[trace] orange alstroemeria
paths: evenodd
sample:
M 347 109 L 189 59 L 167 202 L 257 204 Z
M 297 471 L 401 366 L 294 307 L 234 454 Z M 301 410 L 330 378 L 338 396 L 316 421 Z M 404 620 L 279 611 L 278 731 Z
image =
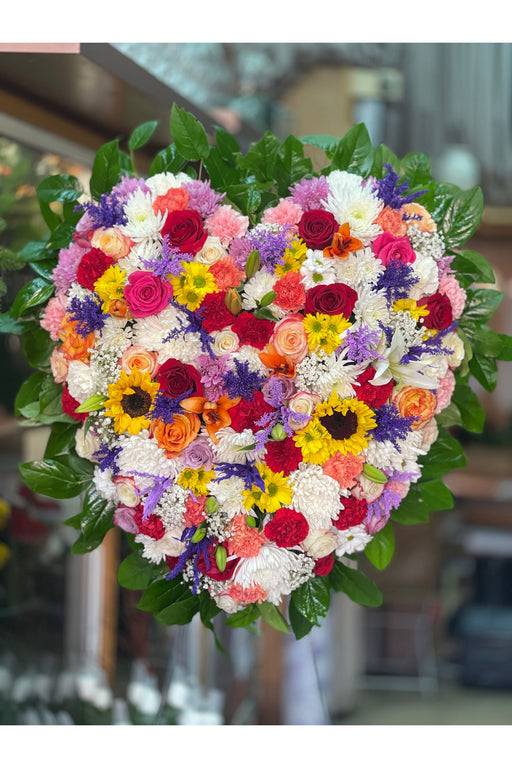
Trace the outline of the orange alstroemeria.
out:
M 186 411 L 201 415 L 210 437 L 215 444 L 219 441 L 216 435 L 218 429 L 231 425 L 231 418 L 228 411 L 239 403 L 241 399 L 240 397 L 231 399 L 226 396 L 221 397 L 217 402 L 210 401 L 203 397 L 195 396 L 181 400 L 180 406 Z
M 344 223 L 334 235 L 333 238 L 333 242 L 331 246 L 324 248 L 324 257 L 331 258 L 337 257 L 342 258 L 347 258 L 350 252 L 361 250 L 363 246 L 361 241 L 355 238 L 351 237 L 350 231 L 350 227 L 348 223 Z
M 262 363 L 268 368 L 269 368 L 272 374 L 280 375 L 284 377 L 291 378 L 295 377 L 295 363 L 287 356 L 278 353 L 272 344 L 267 344 L 262 352 L 259 353 L 259 357 Z

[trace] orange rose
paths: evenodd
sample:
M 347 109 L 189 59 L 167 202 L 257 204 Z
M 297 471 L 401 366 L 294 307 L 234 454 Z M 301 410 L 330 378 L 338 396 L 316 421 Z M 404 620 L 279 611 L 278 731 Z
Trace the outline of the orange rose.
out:
M 296 314 L 292 314 L 277 323 L 270 341 L 278 354 L 288 357 L 295 363 L 299 363 L 305 358 L 308 353 L 308 342 L 306 333 L 303 324 L 303 316 Z
M 172 423 L 166 423 L 160 420 L 158 420 L 152 423 L 152 435 L 157 441 L 159 446 L 166 450 L 168 458 L 174 458 L 180 454 L 196 437 L 201 427 L 201 422 L 198 416 L 193 413 L 184 413 L 182 414 L 174 414 Z
M 148 351 L 142 346 L 135 345 L 128 348 L 121 357 L 119 363 L 124 370 L 129 374 L 133 367 L 137 367 L 142 373 L 149 373 L 151 377 L 155 374 L 158 367 L 157 362 L 157 355 Z
M 393 401 L 397 407 L 401 417 L 409 418 L 413 417 L 417 420 L 411 424 L 411 429 L 416 430 L 423 424 L 433 418 L 437 402 L 436 396 L 429 390 L 407 386 L 398 392 Z
M 409 203 L 402 207 L 401 211 L 404 211 L 408 216 L 414 216 L 407 221 L 407 227 L 416 226 L 418 230 L 433 233 L 437 228 L 437 224 L 432 218 L 429 212 L 421 204 L 412 202 L 414 203 Z M 418 216 L 422 218 L 413 218 Z
M 383 230 L 388 232 L 395 237 L 404 237 L 407 233 L 407 223 L 403 220 L 400 212 L 387 206 L 379 213 L 376 222 Z
M 117 298 L 118 299 L 113 299 L 107 302 L 107 312 L 114 317 L 123 318 L 131 318 L 131 316 L 128 304 L 125 299 Z
M 125 235 L 116 227 L 111 228 L 102 228 L 95 231 L 91 240 L 91 245 L 96 248 L 100 249 L 103 253 L 110 256 L 115 260 L 126 257 L 130 251 L 131 245 L 131 239 Z
M 67 360 L 71 360 L 88 361 L 90 354 L 90 349 L 94 346 L 96 338 L 94 333 L 88 334 L 84 337 L 76 332 L 76 323 L 65 319 L 61 326 L 60 338 L 63 342 L 61 348 L 61 352 Z

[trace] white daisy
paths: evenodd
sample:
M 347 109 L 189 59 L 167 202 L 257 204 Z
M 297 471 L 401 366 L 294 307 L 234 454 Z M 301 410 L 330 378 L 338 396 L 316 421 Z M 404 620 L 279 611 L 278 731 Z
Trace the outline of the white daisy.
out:
M 308 249 L 306 257 L 300 269 L 300 273 L 302 277 L 302 281 L 306 289 L 312 288 L 318 285 L 328 285 L 336 282 L 336 272 L 334 260 L 324 257 L 323 251 Z
M 338 545 L 336 549 L 336 555 L 339 557 L 364 550 L 366 546 L 374 537 L 367 533 L 366 526 L 363 524 L 346 529 L 337 533 Z

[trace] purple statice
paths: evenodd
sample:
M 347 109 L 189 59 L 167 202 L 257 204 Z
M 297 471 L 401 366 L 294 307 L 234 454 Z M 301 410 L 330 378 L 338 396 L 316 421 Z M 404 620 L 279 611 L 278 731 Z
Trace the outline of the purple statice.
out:
M 376 289 L 384 292 L 388 302 L 390 304 L 401 298 L 407 298 L 413 285 L 418 282 L 419 278 L 415 274 L 412 266 L 397 259 L 390 262 L 385 270 L 381 275 L 376 285 Z
M 381 495 L 376 499 L 368 504 L 367 516 L 365 520 L 367 525 L 372 527 L 374 532 L 382 529 L 389 518 L 393 509 L 397 509 L 402 500 L 402 496 L 397 492 L 385 487 Z
M 249 255 L 253 249 L 251 243 L 246 238 L 236 237 L 231 242 L 229 252 L 229 254 L 233 260 L 236 267 L 242 270 L 244 270 Z
M 228 355 L 221 356 L 220 358 L 212 358 L 205 354 L 197 357 L 196 360 L 201 376 L 201 382 L 204 388 L 206 397 L 210 400 L 216 402 L 221 397 L 226 394 L 223 383 L 224 377 L 227 371 L 227 363 Z
M 353 331 L 350 329 L 343 340 L 340 350 L 348 349 L 347 358 L 360 366 L 368 360 L 373 360 L 379 357 L 375 351 L 380 341 L 381 333 L 376 330 L 372 330 L 366 325 L 362 325 Z
M 395 404 L 386 404 L 375 410 L 376 427 L 369 431 L 369 435 L 375 440 L 379 442 L 390 441 L 398 451 L 399 449 L 398 440 L 406 439 L 412 428 L 413 423 L 417 420 L 416 417 L 405 417 L 401 416 Z
M 200 214 L 203 219 L 205 219 L 213 214 L 225 196 L 225 193 L 219 194 L 212 189 L 209 181 L 193 180 L 184 184 L 189 194 L 189 207 L 196 210 Z
M 119 468 L 117 465 L 116 461 L 121 451 L 121 446 L 110 448 L 104 443 L 97 451 L 93 453 L 93 457 L 97 462 L 101 471 L 112 470 L 113 474 L 119 474 Z
M 318 177 L 314 177 L 310 179 L 303 179 L 290 188 L 291 196 L 292 201 L 306 211 L 323 208 L 322 202 L 327 200 L 329 193 L 329 185 L 326 177 L 321 175 Z
M 385 325 L 382 321 L 378 320 L 378 324 L 382 332 L 384 333 L 387 346 L 391 346 L 393 339 L 394 334 L 393 332 L 393 328 Z
M 159 420 L 165 423 L 171 423 L 175 414 L 184 412 L 180 405 L 181 400 L 187 397 L 191 396 L 193 390 L 191 389 L 178 398 L 174 399 L 166 396 L 162 391 L 158 391 L 153 402 L 149 415 L 152 420 Z
M 453 274 L 453 270 L 451 269 L 451 265 L 456 255 L 445 255 L 436 260 L 438 268 L 438 275 L 439 281 L 443 277 L 448 275 Z
M 376 180 L 374 185 L 378 196 L 385 206 L 398 210 L 403 206 L 412 202 L 423 194 L 428 190 L 421 190 L 407 195 L 406 193 L 411 182 L 407 179 L 399 185 L 400 177 L 388 162 L 382 165 L 386 170 L 386 174 L 382 179 Z
M 102 311 L 101 303 L 95 295 L 87 295 L 83 298 L 74 297 L 71 301 L 69 307 L 69 316 L 72 321 L 76 323 L 76 332 L 84 338 L 90 333 L 97 331 L 101 331 L 105 323 L 106 316 Z
M 182 269 L 182 261 L 185 254 L 179 249 L 171 246 L 167 235 L 165 235 L 162 244 L 162 253 L 155 258 L 143 260 L 144 267 L 152 272 L 165 280 L 169 275 L 178 276 Z
M 82 211 L 87 212 L 94 228 L 109 228 L 127 223 L 127 217 L 124 211 L 123 201 L 119 196 L 114 193 L 104 193 L 101 197 L 98 203 L 88 201 L 75 207 L 74 211 Z
M 241 361 L 235 358 L 234 362 L 236 370 L 228 370 L 223 377 L 223 384 L 228 393 L 229 397 L 233 399 L 239 397 L 247 401 L 252 401 L 254 398 L 254 391 L 259 389 L 266 378 L 256 371 L 250 371 L 248 361 Z
M 429 337 L 420 345 L 411 346 L 407 352 L 403 356 L 400 361 L 400 365 L 406 365 L 412 362 L 417 362 L 424 354 L 435 356 L 448 355 L 452 352 L 443 346 L 443 342 L 446 335 L 454 331 L 457 326 L 457 322 L 453 322 L 450 326 L 437 332 L 434 336 Z
M 110 192 L 113 193 L 124 201 L 134 192 L 139 189 L 145 194 L 150 192 L 149 188 L 145 183 L 144 179 L 124 176 L 122 179 Z
M 271 431 L 278 422 L 279 420 L 279 414 L 278 410 L 273 412 L 265 412 L 255 423 L 256 426 L 261 428 L 255 433 L 256 450 L 263 448 L 270 438 Z
M 283 405 L 280 410 L 281 423 L 282 423 L 284 429 L 289 436 L 297 429 L 297 424 L 300 424 L 303 429 L 311 419 L 311 415 L 300 413 L 295 411 Z M 290 425 L 294 425 L 295 429 Z
M 251 491 L 253 484 L 265 493 L 265 483 L 259 471 L 253 462 L 248 461 L 246 464 L 222 463 L 216 464 L 216 476 L 212 482 L 218 482 L 229 479 L 232 477 L 237 477 L 242 478 L 246 489 Z
M 67 248 L 60 250 L 58 263 L 52 272 L 52 278 L 55 284 L 57 293 L 66 293 L 76 279 L 78 266 L 83 256 L 87 251 L 72 241 Z
M 288 225 L 286 225 L 278 231 L 261 227 L 253 230 L 246 238 L 251 245 L 251 250 L 256 250 L 260 253 L 261 265 L 268 272 L 274 272 L 276 266 L 281 265 L 283 262 L 285 252 L 289 245 Z
M 144 509 L 142 517 L 144 521 L 148 519 L 158 504 L 167 489 L 173 484 L 173 480 L 168 477 L 163 477 L 153 476 L 154 484 L 146 499 L 144 505 Z M 147 477 L 149 475 L 143 474 Z
M 214 354 L 212 349 L 213 339 L 202 327 L 202 318 L 203 312 L 200 308 L 195 312 L 180 304 L 175 301 L 171 300 L 170 303 L 183 314 L 187 317 L 185 323 L 179 316 L 178 321 L 180 326 L 170 331 L 163 341 L 166 343 L 175 339 L 182 334 L 195 333 L 199 335 L 203 352 L 213 358 Z

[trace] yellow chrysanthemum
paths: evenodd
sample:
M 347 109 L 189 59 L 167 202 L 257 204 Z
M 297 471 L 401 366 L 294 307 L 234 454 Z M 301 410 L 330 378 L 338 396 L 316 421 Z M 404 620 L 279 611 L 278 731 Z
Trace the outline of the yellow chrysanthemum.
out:
M 182 305 L 186 305 L 189 310 L 193 311 L 197 309 L 201 304 L 206 295 L 210 293 L 215 293 L 219 291 L 217 284 L 207 265 L 200 262 L 187 262 L 183 261 L 180 275 L 173 277 L 171 281 L 173 288 L 175 300 Z
M 133 367 L 128 375 L 123 369 L 118 380 L 113 384 L 109 385 L 109 399 L 105 401 L 105 415 L 114 420 L 114 430 L 119 434 L 126 432 L 130 434 L 139 434 L 141 430 L 149 428 L 150 422 L 148 415 L 153 403 L 154 397 L 159 388 L 158 382 L 153 382 L 149 374 L 141 372 L 138 368 Z
M 428 316 L 429 310 L 424 306 L 418 306 L 416 301 L 413 299 L 398 299 L 393 305 L 393 310 L 396 312 L 409 312 L 414 319 L 418 321 L 420 317 Z
M 299 272 L 307 254 L 307 246 L 305 242 L 300 239 L 295 239 L 285 251 L 282 264 L 278 265 L 275 270 L 277 276 L 280 277 L 289 272 Z
M 357 455 L 367 446 L 370 439 L 368 432 L 377 426 L 374 412 L 364 403 L 356 399 L 342 399 L 334 392 L 327 400 L 317 406 L 311 419 L 305 428 L 295 433 L 294 438 L 295 444 L 301 448 L 305 461 L 315 464 L 324 464 L 329 458 L 339 452 L 345 455 L 349 453 Z
M 185 468 L 180 474 L 176 481 L 180 485 L 185 489 L 191 490 L 195 496 L 204 496 L 208 495 L 208 490 L 207 485 L 211 480 L 215 478 L 215 471 L 207 471 L 202 468 L 198 470 L 190 468 Z
M 314 351 L 319 348 L 323 350 L 328 354 L 332 353 L 340 346 L 343 333 L 352 325 L 343 315 L 329 315 L 317 313 L 306 315 L 303 322 L 305 330 L 307 335 L 309 350 Z
M 124 297 L 123 289 L 126 282 L 126 272 L 116 265 L 111 265 L 104 273 L 94 284 L 94 289 L 102 302 L 102 311 L 107 312 L 111 301 Z
M 266 513 L 273 514 L 280 508 L 285 505 L 290 504 L 292 499 L 292 492 L 287 480 L 284 476 L 283 472 L 276 473 L 270 470 L 266 465 L 260 464 L 255 464 L 264 482 L 265 491 L 253 484 L 251 490 L 243 491 L 244 505 L 249 511 L 255 505 L 262 511 Z

